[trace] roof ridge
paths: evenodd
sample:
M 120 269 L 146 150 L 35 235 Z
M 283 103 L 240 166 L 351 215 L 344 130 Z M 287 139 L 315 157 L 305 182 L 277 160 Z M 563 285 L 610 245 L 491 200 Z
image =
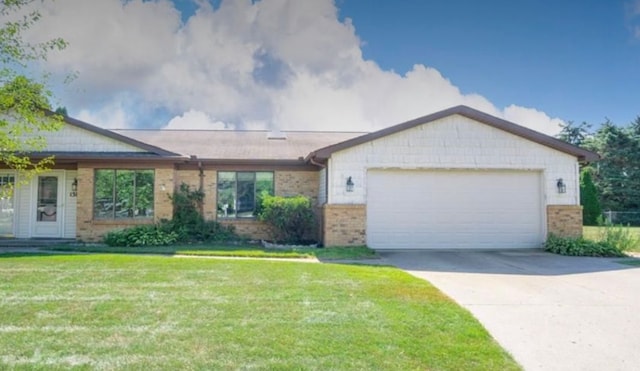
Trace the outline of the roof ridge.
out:
M 163 129 L 141 128 L 113 128 L 109 130 L 117 132 L 136 131 L 161 132 L 170 132 L 174 131 L 191 132 L 244 132 L 267 133 L 271 132 L 273 130 L 269 130 L 237 129 Z M 368 131 L 342 131 L 320 130 L 280 130 L 280 132 L 289 133 L 328 133 L 351 134 L 362 134 L 371 133 Z

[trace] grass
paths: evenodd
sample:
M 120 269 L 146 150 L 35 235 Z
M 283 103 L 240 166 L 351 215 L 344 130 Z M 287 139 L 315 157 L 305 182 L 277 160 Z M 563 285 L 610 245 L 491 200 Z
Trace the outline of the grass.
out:
M 640 259 L 636 258 L 632 258 L 634 259 L 625 259 L 616 261 L 619 262 L 617 263 L 633 266 L 640 266 Z
M 196 259 L 178 259 L 160 256 L 120 255 L 0 256 L 0 369 L 55 370 L 60 369 L 281 369 L 338 370 L 342 369 L 465 370 L 515 370 L 520 368 L 472 316 L 428 283 L 391 267 L 330 264 L 305 264 L 283 261 Z
M 60 245 L 43 248 L 47 250 L 73 252 L 111 253 L 185 255 L 232 257 L 269 258 L 315 258 L 323 260 L 344 260 L 377 258 L 375 251 L 364 246 L 350 247 L 308 248 L 265 249 L 256 245 L 248 245 L 240 246 L 213 244 L 201 244 L 166 246 L 124 247 L 112 247 L 105 245 L 93 245 L 72 244 L 68 245 Z
M 583 226 L 583 235 L 585 238 L 597 241 L 601 239 L 602 231 L 605 227 L 593 226 Z M 629 230 L 635 237 L 640 239 L 640 227 L 627 227 Z M 640 243 L 634 248 L 629 251 L 636 252 L 640 252 Z

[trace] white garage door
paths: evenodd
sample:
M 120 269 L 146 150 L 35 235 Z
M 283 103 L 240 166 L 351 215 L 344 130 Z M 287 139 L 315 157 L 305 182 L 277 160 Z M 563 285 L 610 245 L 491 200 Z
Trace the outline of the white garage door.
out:
M 367 180 L 367 245 L 375 249 L 489 248 L 525 248 L 540 247 L 543 241 L 543 228 L 541 184 L 540 173 L 531 171 L 439 171 L 381 170 L 369 170 Z

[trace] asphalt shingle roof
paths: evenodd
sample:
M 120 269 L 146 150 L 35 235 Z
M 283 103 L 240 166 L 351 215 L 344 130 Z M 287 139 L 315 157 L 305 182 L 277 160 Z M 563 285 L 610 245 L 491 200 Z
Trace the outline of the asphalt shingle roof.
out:
M 131 129 L 111 130 L 118 134 L 173 152 L 188 156 L 196 156 L 200 159 L 225 160 L 298 160 L 307 156 L 312 151 L 332 145 L 366 134 L 361 132 L 316 132 L 286 131 L 282 132 L 287 139 L 269 139 L 270 131 L 241 131 L 219 130 L 165 130 Z

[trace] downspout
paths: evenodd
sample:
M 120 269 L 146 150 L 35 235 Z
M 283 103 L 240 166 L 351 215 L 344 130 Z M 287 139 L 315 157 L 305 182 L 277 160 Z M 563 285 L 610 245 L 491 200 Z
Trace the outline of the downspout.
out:
M 318 235 L 319 239 L 324 246 L 325 239 L 324 222 L 324 211 L 322 207 L 324 205 L 318 205 L 318 211 L 320 221 L 318 227 Z M 327 166 L 323 164 L 319 163 L 315 161 L 313 156 L 308 157 L 310 163 L 319 167 L 325 170 L 325 204 L 329 203 L 328 202 L 328 178 L 329 176 Z
M 318 166 L 324 169 L 325 167 L 326 169 L 326 165 L 316 162 L 313 157 L 309 157 L 309 160 L 311 164 Z
M 205 197 L 204 188 L 204 177 L 205 177 L 201 161 L 198 161 L 199 177 L 199 190 L 201 194 Z M 204 217 L 204 201 L 203 199 L 198 202 L 198 204 L 199 212 L 202 217 Z

